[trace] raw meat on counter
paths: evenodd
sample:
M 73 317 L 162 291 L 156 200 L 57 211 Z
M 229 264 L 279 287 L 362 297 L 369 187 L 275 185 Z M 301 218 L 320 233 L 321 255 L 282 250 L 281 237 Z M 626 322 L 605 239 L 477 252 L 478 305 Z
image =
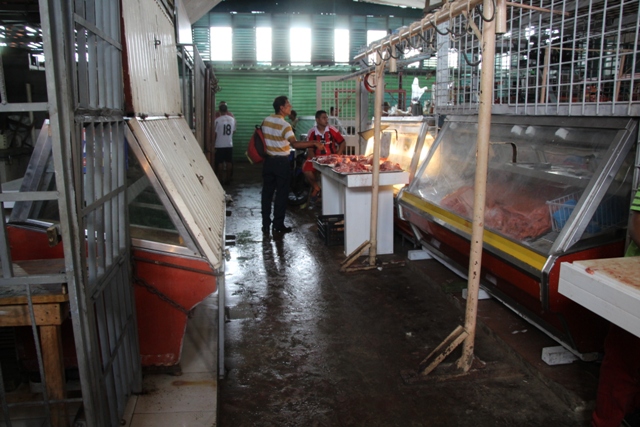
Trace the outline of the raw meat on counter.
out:
M 487 187 L 485 215 L 485 226 L 492 230 L 513 238 L 520 240 L 537 237 L 551 230 L 551 222 L 548 208 L 546 204 L 547 197 L 540 196 L 541 193 L 548 194 L 544 192 L 536 192 L 536 194 L 526 194 L 521 191 L 515 191 L 512 187 L 505 184 L 494 184 Z M 442 198 L 441 205 L 468 219 L 472 218 L 473 210 L 474 191 L 472 186 L 464 186 Z
M 364 173 L 371 172 L 372 166 L 372 156 L 342 155 L 332 155 L 334 154 L 315 158 L 315 160 L 318 164 L 332 166 L 334 171 L 341 174 L 358 173 Z M 402 171 L 401 167 L 398 163 L 394 163 L 385 159 L 381 159 L 380 168 L 380 172 Z
M 348 163 L 339 163 L 334 166 L 333 169 L 335 172 L 344 174 L 353 173 L 366 173 L 371 171 L 371 165 L 357 162 L 350 162 Z

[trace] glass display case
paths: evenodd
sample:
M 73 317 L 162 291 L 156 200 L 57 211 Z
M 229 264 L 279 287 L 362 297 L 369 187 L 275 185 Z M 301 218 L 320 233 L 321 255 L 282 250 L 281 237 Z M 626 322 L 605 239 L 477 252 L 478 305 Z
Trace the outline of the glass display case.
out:
M 381 152 L 380 156 L 400 165 L 404 171 L 408 171 L 411 180 L 414 176 L 418 167 L 426 157 L 433 143 L 436 132 L 435 119 L 431 116 L 421 116 L 417 117 L 381 117 L 381 125 L 383 137 L 381 141 Z M 371 135 L 363 134 L 367 140 L 365 155 L 373 155 L 373 131 Z
M 566 302 L 557 292 L 557 272 L 560 261 L 620 256 L 623 248 L 631 193 L 635 157 L 633 153 L 637 137 L 636 122 L 630 119 L 600 118 L 493 116 L 491 127 L 487 182 L 482 285 L 511 306 L 520 306 L 520 313 L 531 319 L 559 313 Z M 477 116 L 449 116 L 429 154 L 409 186 L 398 197 L 402 218 L 409 221 L 423 246 L 460 273 L 466 274 L 473 208 L 476 161 Z M 552 322 L 556 327 L 551 336 L 577 351 L 589 351 L 589 344 L 582 347 L 571 331 L 566 330 L 567 318 Z
M 127 179 L 128 183 L 127 198 L 129 206 L 130 235 L 134 247 L 149 249 L 170 253 L 174 253 L 189 256 L 199 257 L 199 251 L 190 235 L 185 228 L 182 221 L 165 194 L 159 182 L 155 179 L 151 181 L 134 153 L 130 152 L 128 157 L 129 161 L 129 166 L 127 170 Z
M 608 127 L 586 119 L 568 120 L 530 118 L 525 126 L 521 117 L 499 119 L 492 123 L 488 168 L 485 221 L 485 227 L 507 239 L 526 246 L 542 255 L 565 252 L 579 241 L 618 230 L 626 226 L 633 172 L 633 156 L 621 156 L 620 149 L 628 153 L 634 141 L 629 132 L 624 132 L 625 127 Z M 477 129 L 476 117 L 454 118 L 448 120 L 428 162 L 421 169 L 408 192 L 469 221 L 472 217 Z M 572 240 L 570 244 L 555 244 L 559 239 Z M 608 179 L 600 179 L 602 174 L 606 174 Z M 619 121 L 605 119 L 606 123 Z
M 224 260 L 223 253 L 225 241 L 224 228 L 226 208 L 224 192 L 184 119 L 163 118 L 154 120 L 130 120 L 125 133 L 129 148 L 127 176 L 128 185 L 127 192 L 134 279 L 140 342 L 142 366 L 172 366 L 180 362 L 184 334 L 190 310 L 218 289 L 219 314 L 223 312 Z M 219 350 L 222 352 L 224 322 L 218 322 Z

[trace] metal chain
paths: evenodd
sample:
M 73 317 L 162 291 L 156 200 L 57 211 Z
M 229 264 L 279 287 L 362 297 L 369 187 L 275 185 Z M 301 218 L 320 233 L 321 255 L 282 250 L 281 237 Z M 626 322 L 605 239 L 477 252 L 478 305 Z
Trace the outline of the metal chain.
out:
M 133 279 L 135 283 L 141 286 L 162 300 L 187 316 L 190 316 L 190 311 L 163 293 L 155 287 L 148 283 L 143 279 L 133 274 Z

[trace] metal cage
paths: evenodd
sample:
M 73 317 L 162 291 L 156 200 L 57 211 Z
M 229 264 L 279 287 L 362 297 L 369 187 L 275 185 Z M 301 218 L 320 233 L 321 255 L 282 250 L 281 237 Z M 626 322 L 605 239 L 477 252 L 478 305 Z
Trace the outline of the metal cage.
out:
M 638 116 L 640 112 L 640 58 L 637 52 L 640 30 L 639 3 L 635 0 L 570 1 L 560 0 L 528 0 L 517 6 L 511 3 L 507 8 L 507 31 L 497 36 L 493 104 L 493 112 L 498 114 L 614 116 Z M 437 111 L 442 114 L 476 114 L 478 107 L 479 79 L 482 62 L 477 29 L 481 30 L 483 19 L 492 19 L 492 13 L 476 8 L 438 26 Z

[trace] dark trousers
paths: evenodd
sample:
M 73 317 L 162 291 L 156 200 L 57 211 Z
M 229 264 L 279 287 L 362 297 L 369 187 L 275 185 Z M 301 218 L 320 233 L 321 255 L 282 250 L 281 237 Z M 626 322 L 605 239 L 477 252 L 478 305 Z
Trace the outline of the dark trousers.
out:
M 275 156 L 266 158 L 263 165 L 263 185 L 261 201 L 262 215 L 262 223 L 264 228 L 268 229 L 271 224 L 271 207 L 274 191 L 275 197 L 273 213 L 273 226 L 281 230 L 284 226 L 284 221 L 287 204 L 290 185 L 290 164 L 288 156 Z
M 618 427 L 625 416 L 640 408 L 640 338 L 612 324 L 605 341 L 605 355 L 600 370 L 600 376 L 596 401 L 596 408 L 592 417 L 592 427 Z

